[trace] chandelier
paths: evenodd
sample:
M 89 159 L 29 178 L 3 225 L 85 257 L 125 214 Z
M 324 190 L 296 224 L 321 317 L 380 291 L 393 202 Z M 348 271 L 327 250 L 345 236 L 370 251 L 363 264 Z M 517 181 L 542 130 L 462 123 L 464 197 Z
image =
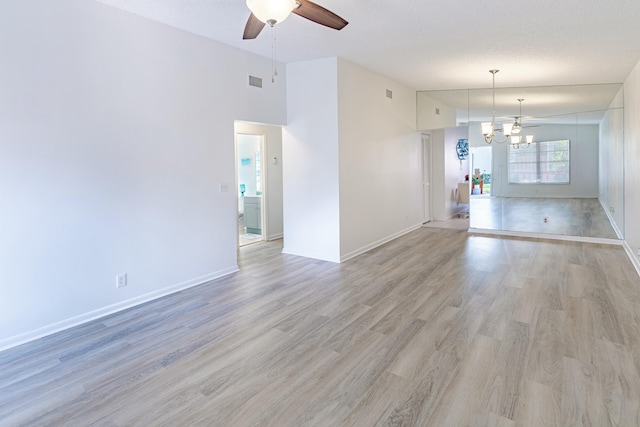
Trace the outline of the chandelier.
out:
M 488 70 L 492 75 L 492 117 L 491 122 L 485 122 L 481 123 L 482 133 L 487 144 L 491 144 L 492 142 L 501 143 L 509 142 L 513 148 L 527 148 L 533 141 L 533 135 L 529 135 L 525 136 L 519 135 L 522 129 L 522 102 L 525 99 L 519 98 L 518 100 L 520 104 L 520 115 L 516 118 L 515 123 L 506 123 L 502 125 L 502 129 L 495 129 L 495 122 L 496 109 L 495 102 L 495 74 L 500 71 L 496 69 Z M 504 135 L 504 139 L 497 138 L 496 132 L 500 132 Z
M 528 148 L 533 141 L 533 135 L 528 135 L 524 136 L 524 140 L 522 135 L 518 135 L 522 129 L 522 105 L 523 97 L 518 99 L 520 105 L 519 108 L 519 115 L 516 120 L 512 127 L 510 141 L 512 147 L 516 149 L 523 148 Z
M 495 130 L 495 113 L 496 115 L 495 106 L 495 74 L 500 71 L 496 69 L 488 70 L 492 75 L 493 84 L 492 85 L 492 118 L 491 122 L 483 122 L 481 125 L 483 135 L 487 144 L 491 144 L 493 142 L 502 143 L 506 142 L 511 134 L 513 124 L 504 124 L 502 130 L 503 136 L 504 134 L 504 139 L 500 140 L 497 138 L 495 132 L 499 130 Z

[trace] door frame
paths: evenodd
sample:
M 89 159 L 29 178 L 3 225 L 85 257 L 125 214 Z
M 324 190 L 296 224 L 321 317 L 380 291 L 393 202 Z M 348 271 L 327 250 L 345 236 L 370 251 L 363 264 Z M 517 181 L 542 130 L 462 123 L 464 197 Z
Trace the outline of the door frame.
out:
M 428 133 L 421 133 L 421 183 L 420 187 L 422 204 L 421 209 L 422 212 L 421 217 L 421 224 L 422 224 L 432 221 L 432 209 L 431 178 L 431 172 L 432 166 L 431 162 L 432 156 L 432 152 L 431 135 Z

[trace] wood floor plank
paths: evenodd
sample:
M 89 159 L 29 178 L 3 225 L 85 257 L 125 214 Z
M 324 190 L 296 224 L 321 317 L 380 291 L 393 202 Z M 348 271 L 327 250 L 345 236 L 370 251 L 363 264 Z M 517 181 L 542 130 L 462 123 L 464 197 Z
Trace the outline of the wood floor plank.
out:
M 564 313 L 545 307 L 540 308 L 532 338 L 531 349 L 528 355 L 527 360 L 526 374 L 528 379 L 539 384 L 545 385 L 559 392 L 562 388 L 562 381 L 563 359 L 565 353 L 564 342 Z
M 602 395 L 593 365 L 586 363 L 565 356 L 564 361 L 564 369 L 562 397 L 561 405 L 562 421 L 563 425 L 577 425 L 592 426 L 609 425 L 603 419 L 599 419 L 599 414 L 604 414 L 604 409 Z
M 554 388 L 533 381 L 527 380 L 524 387 L 523 394 L 523 398 L 519 401 L 514 420 L 517 426 L 532 427 L 543 427 L 562 426 L 561 397 L 561 392 L 553 389 Z
M 589 302 L 583 298 L 568 297 L 565 313 L 564 345 L 565 351 L 565 356 L 590 364 L 593 362 L 593 358 L 595 347 L 595 339 L 593 323 Z
M 411 426 L 429 425 L 429 421 L 438 403 L 441 399 L 454 375 L 459 361 L 452 355 L 435 351 L 422 367 L 421 372 L 405 385 L 403 390 L 390 398 L 390 404 L 377 420 L 376 425 Z
M 430 359 L 444 338 L 449 332 L 452 319 L 456 316 L 460 309 L 455 307 L 447 306 L 442 310 L 425 322 L 416 335 L 416 339 L 411 341 L 388 367 L 388 371 L 409 380 L 419 378 L 424 370 L 428 368 L 431 363 Z
M 476 335 L 464 358 L 460 360 L 455 373 L 441 397 L 428 421 L 429 425 L 439 426 L 470 425 L 476 413 L 481 407 L 481 395 L 477 391 L 486 388 L 496 361 L 500 346 L 500 341 L 493 338 L 486 337 L 482 335 Z
M 508 326 L 498 356 L 498 360 L 493 372 L 489 385 L 486 389 L 483 397 L 486 409 L 490 412 L 506 419 L 513 420 L 515 415 L 515 411 L 521 398 L 526 376 L 525 368 L 531 342 L 532 329 L 530 324 L 511 321 Z

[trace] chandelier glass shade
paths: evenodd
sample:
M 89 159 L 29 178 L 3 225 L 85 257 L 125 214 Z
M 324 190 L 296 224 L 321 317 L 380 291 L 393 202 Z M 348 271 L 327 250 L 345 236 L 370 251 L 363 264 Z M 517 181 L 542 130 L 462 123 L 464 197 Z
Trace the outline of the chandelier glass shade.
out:
M 246 0 L 246 5 L 257 19 L 271 26 L 283 21 L 289 16 L 296 6 L 296 0 Z

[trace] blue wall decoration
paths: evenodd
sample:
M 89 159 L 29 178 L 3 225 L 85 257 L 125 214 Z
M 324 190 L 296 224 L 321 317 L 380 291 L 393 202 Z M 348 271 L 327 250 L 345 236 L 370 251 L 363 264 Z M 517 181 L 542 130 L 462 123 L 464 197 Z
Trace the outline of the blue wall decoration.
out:
M 459 160 L 464 160 L 468 158 L 469 152 L 469 147 L 468 140 L 466 139 L 459 139 L 457 143 L 456 148 L 457 155 Z

